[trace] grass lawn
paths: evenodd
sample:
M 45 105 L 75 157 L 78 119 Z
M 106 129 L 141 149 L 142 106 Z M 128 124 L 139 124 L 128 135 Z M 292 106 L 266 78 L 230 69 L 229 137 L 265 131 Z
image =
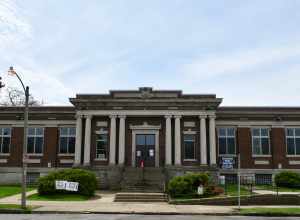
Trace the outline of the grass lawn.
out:
M 258 190 L 265 190 L 276 191 L 277 189 L 276 187 L 269 185 L 256 185 L 254 188 Z M 283 187 L 279 187 L 278 190 L 280 192 L 300 192 L 300 187 L 299 189 L 291 188 Z
M 251 215 L 252 214 L 269 215 L 299 215 L 300 213 L 300 208 L 244 208 L 239 212 L 242 214 L 248 215 L 247 214 Z
M 226 188 L 226 195 L 231 196 L 238 196 L 238 185 L 227 185 Z M 249 190 L 246 187 L 242 186 L 241 185 L 241 189 L 240 194 L 243 195 L 249 195 L 251 194 Z
M 29 200 L 46 201 L 85 201 L 91 198 L 91 197 L 75 194 L 65 194 L 59 193 L 61 194 L 45 195 L 40 195 L 36 193 L 36 194 L 31 195 L 27 197 Z
M 17 194 L 21 193 L 21 186 L 15 185 L 0 185 L 0 198 L 1 198 Z M 36 188 L 28 187 L 27 186 L 27 191 L 30 191 L 35 189 Z
M 22 210 L 21 205 L 13 204 L 0 204 L 0 213 L 8 213 L 6 212 L 15 213 L 31 213 L 31 212 L 33 208 L 34 207 L 28 206 L 25 208 L 27 209 L 23 209 Z

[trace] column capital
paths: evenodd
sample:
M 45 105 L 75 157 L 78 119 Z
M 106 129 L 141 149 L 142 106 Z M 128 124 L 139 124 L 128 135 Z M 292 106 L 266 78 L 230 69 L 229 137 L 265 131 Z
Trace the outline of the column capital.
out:
M 92 119 L 93 115 L 85 115 L 84 117 L 87 119 Z
M 110 117 L 108 118 L 115 119 L 117 118 L 117 115 L 112 115 L 114 114 L 108 116 Z
M 176 119 L 179 119 L 183 116 L 179 115 L 174 115 L 175 120 Z
M 75 117 L 76 119 L 80 119 L 83 118 L 83 115 L 79 114 L 76 114 Z
M 208 115 L 209 119 L 216 119 L 216 115 L 214 114 L 210 114 Z
M 163 117 L 167 118 L 165 119 L 172 118 L 172 115 L 168 114 Z
M 125 119 L 126 117 L 126 115 L 118 115 L 119 118 L 121 118 Z
M 200 114 L 199 117 L 201 119 L 206 119 L 207 117 L 207 115 L 205 114 Z

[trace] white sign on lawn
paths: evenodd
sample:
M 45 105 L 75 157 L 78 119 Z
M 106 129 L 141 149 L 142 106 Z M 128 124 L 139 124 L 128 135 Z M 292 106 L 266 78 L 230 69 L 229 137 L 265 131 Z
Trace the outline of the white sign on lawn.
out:
M 78 189 L 79 183 L 77 182 L 73 182 L 63 181 L 57 180 L 59 181 L 55 181 L 56 189 L 59 190 L 74 191 L 78 191 Z

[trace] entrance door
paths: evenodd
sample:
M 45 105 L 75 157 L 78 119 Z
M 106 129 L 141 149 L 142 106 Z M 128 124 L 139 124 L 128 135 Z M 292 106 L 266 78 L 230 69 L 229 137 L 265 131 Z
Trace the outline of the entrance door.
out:
M 144 161 L 144 166 L 147 167 L 154 167 L 155 165 L 155 135 L 153 134 L 136 134 L 136 166 L 139 167 L 141 166 L 141 161 Z

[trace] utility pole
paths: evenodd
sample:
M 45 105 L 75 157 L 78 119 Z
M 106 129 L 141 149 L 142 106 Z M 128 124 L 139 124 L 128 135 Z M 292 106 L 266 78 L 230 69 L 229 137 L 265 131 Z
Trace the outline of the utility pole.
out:
M 238 210 L 240 210 L 241 203 L 240 198 L 240 186 L 241 188 L 240 184 L 241 186 L 240 177 L 240 152 L 238 155 L 238 168 L 237 172 L 238 184 Z

